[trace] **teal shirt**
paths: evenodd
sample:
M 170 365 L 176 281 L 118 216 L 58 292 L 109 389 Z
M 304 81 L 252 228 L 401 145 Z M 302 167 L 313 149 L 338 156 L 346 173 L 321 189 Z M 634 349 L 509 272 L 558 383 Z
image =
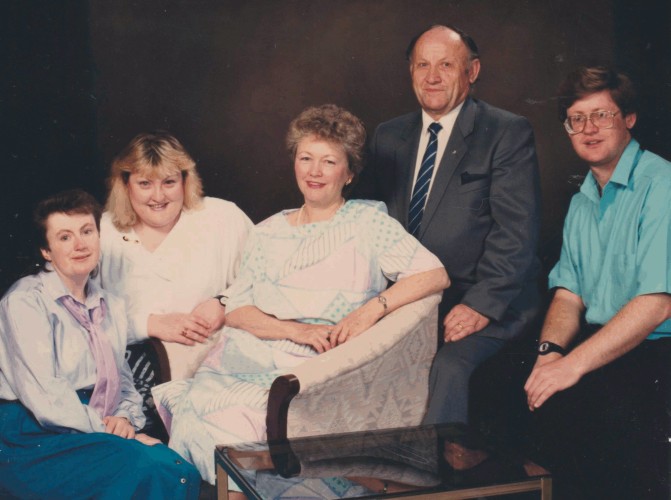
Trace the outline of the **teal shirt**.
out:
M 671 293 L 671 163 L 652 153 L 642 150 L 638 142 L 632 139 L 624 151 L 611 178 L 600 196 L 597 183 L 590 171 L 579 191 L 572 199 L 564 227 L 563 242 L 560 259 L 551 272 L 549 278 L 549 288 L 563 287 L 580 296 L 586 307 L 586 318 L 589 323 L 605 324 L 624 306 L 636 296 L 654 293 Z M 647 338 L 652 339 L 671 334 L 671 320 L 666 320 Z

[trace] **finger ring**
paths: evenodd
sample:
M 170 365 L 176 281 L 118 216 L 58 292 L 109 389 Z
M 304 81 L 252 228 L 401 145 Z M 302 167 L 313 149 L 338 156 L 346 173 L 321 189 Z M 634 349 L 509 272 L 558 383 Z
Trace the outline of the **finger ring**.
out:
M 462 329 L 465 327 L 461 324 L 463 323 L 459 323 L 456 325 L 460 328 L 458 329 Z
M 327 330 L 326 334 L 328 338 L 333 332 L 331 331 L 333 330 Z

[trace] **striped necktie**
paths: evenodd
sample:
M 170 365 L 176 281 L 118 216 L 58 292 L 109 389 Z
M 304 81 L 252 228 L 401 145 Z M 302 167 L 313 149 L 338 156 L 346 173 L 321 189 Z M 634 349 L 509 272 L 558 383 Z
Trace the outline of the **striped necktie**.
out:
M 434 122 L 428 128 L 430 133 L 430 137 L 417 177 L 410 202 L 408 222 L 408 231 L 414 236 L 418 235 L 431 180 L 434 168 L 438 145 L 438 133 L 442 128 L 440 123 Z

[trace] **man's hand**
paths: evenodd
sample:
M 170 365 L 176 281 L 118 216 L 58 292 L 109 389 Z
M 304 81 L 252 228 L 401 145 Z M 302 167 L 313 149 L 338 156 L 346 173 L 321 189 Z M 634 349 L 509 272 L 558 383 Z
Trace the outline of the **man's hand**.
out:
M 192 311 L 191 314 L 205 320 L 210 326 L 210 334 L 220 329 L 225 324 L 225 307 L 215 298 L 209 298 L 195 307 Z
M 197 342 L 201 343 L 205 342 L 211 333 L 211 326 L 209 322 L 193 314 L 175 313 L 167 314 L 150 314 L 148 321 L 148 330 L 149 336 L 168 342 L 174 342 L 189 345 L 193 345 Z
M 582 375 L 572 361 L 570 357 L 564 357 L 557 353 L 552 353 L 544 356 L 539 356 L 530 376 L 525 384 L 524 388 L 527 394 L 527 400 L 529 409 L 533 411 L 538 408 L 548 399 L 556 393 L 573 386 L 579 381 Z
M 125 417 L 107 416 L 102 419 L 102 420 L 106 427 L 105 432 L 116 435 L 123 438 L 130 439 L 135 438 L 135 429 Z
M 444 323 L 445 330 L 444 335 L 445 342 L 457 341 L 462 339 L 485 328 L 490 322 L 489 318 L 481 314 L 468 306 L 459 304 L 452 308 L 445 318 Z

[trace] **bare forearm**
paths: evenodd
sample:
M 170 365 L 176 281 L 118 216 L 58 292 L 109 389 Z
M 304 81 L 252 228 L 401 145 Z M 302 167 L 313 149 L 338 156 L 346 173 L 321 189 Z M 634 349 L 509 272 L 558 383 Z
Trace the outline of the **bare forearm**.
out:
M 552 342 L 566 348 L 579 333 L 581 318 L 585 308 L 583 303 L 579 296 L 565 289 L 559 288 L 555 293 L 555 295 L 549 307 L 539 340 Z
M 263 312 L 255 306 L 244 306 L 234 310 L 227 314 L 226 319 L 226 324 L 231 327 L 244 330 L 260 338 L 265 339 L 275 340 L 291 338 L 297 327 L 298 323 L 294 321 L 280 320 Z
M 441 292 L 450 285 L 450 280 L 444 268 L 440 267 L 432 270 L 420 273 L 401 279 L 383 293 L 387 301 L 388 308 L 386 314 L 405 305 L 438 292 Z
M 525 385 L 529 408 L 533 410 L 543 405 L 546 400 L 556 393 L 573 386 L 586 374 L 603 366 L 620 357 L 641 343 L 660 324 L 671 316 L 671 296 L 667 294 L 651 294 L 636 297 L 629 302 L 600 330 L 573 350 L 565 358 L 553 353 L 551 359 L 542 360 L 550 356 L 539 356 L 535 366 Z M 559 340 L 559 337 L 546 336 L 548 340 Z
M 566 359 L 576 364 L 579 370 L 583 374 L 593 371 L 611 362 L 620 357 L 637 346 L 663 322 L 671 316 L 671 295 L 662 293 L 643 295 L 634 298 L 628 303 L 601 329 L 571 352 Z

